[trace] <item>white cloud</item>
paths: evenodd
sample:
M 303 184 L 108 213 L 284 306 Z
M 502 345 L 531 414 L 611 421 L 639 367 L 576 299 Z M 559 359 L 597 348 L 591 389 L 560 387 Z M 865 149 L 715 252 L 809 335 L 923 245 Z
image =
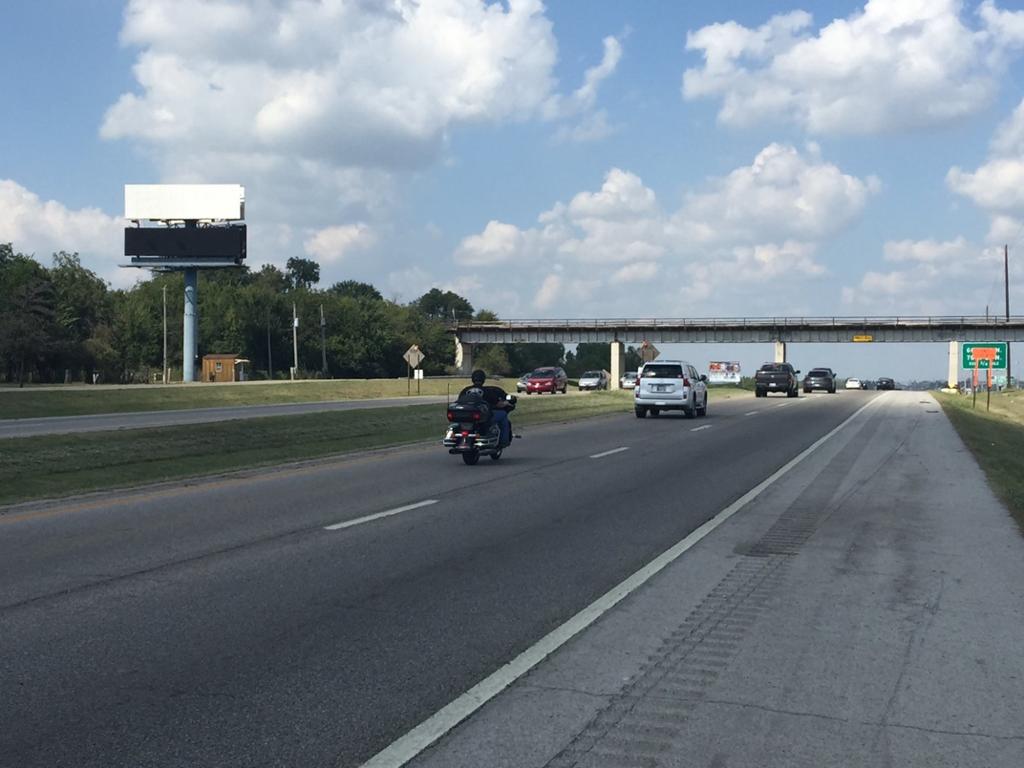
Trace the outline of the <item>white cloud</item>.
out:
M 124 219 L 109 216 L 97 208 L 70 209 L 56 200 L 43 201 L 34 193 L 10 179 L 0 179 L 0 242 L 11 242 L 17 251 L 33 254 L 42 262 L 48 264 L 48 257 L 56 251 L 80 252 L 82 263 L 105 279 L 120 286 L 130 284 L 137 275 L 134 270 L 120 269 L 118 265 L 125 262 L 123 255 L 123 239 Z
M 632 283 L 639 282 L 648 282 L 656 277 L 661 267 L 655 262 L 642 262 L 642 261 L 624 266 L 612 274 L 610 282 L 614 284 Z
M 852 177 L 821 158 L 819 149 L 812 145 L 805 151 L 772 143 L 748 164 L 689 193 L 676 211 L 667 213 L 639 176 L 618 167 L 608 171 L 598 191 L 583 191 L 539 214 L 536 226 L 523 229 L 507 223 L 489 222 L 482 233 L 465 238 L 453 255 L 456 262 L 486 268 L 515 261 L 521 269 L 502 271 L 501 285 L 534 296 L 534 308 L 566 314 L 622 312 L 636 314 L 636 302 L 620 286 L 641 285 L 643 312 L 680 312 L 679 301 L 687 307 L 681 314 L 696 314 L 697 306 L 717 307 L 724 297 L 751 296 L 751 301 L 776 305 L 782 295 L 798 296 L 807 282 L 827 273 L 815 257 L 819 245 L 858 219 L 878 185 L 877 180 Z M 539 292 L 527 275 L 541 264 L 550 272 Z
M 692 195 L 687 201 L 679 217 L 678 228 L 687 237 L 704 243 L 794 239 L 815 240 L 842 229 L 860 216 L 871 194 L 879 190 L 880 182 L 872 176 L 864 180 L 842 173 L 837 166 L 820 160 L 814 147 L 804 154 L 791 146 L 771 144 L 759 153 L 752 164 L 734 170 L 729 175 L 713 184 L 710 191 Z
M 543 281 L 534 298 L 534 305 L 537 309 L 544 310 L 551 308 L 560 297 L 562 285 L 562 278 L 556 274 L 549 274 Z
M 526 235 L 513 225 L 490 220 L 481 234 L 469 236 L 463 240 L 455 254 L 456 262 L 483 265 L 507 262 L 524 253 Z
M 364 2 L 281 0 L 244 3 L 203 0 L 128 0 L 121 35 L 123 44 L 137 50 L 133 72 L 138 86 L 107 109 L 100 132 L 107 139 L 129 141 L 154 162 L 161 182 L 237 182 L 247 185 L 249 220 L 277 233 L 288 227 L 296 234 L 282 245 L 250 238 L 250 261 L 274 260 L 277 253 L 303 248 L 337 261 L 349 244 L 335 227 L 365 226 L 384 233 L 409 175 L 442 160 L 452 131 L 462 125 L 544 120 L 569 141 L 590 141 L 610 132 L 607 115 L 597 107 L 600 86 L 615 72 L 623 50 L 616 37 L 605 38 L 600 62 L 586 69 L 577 90 L 561 93 L 554 72 L 559 49 L 542 0 L 463 0 Z
M 847 311 L 869 314 L 918 315 L 980 314 L 985 306 L 1002 295 L 997 289 L 1002 283 L 1002 249 L 995 247 L 986 247 L 970 242 L 962 236 L 947 241 L 925 240 L 888 241 L 883 246 L 884 259 L 897 267 L 887 271 L 872 270 L 865 273 L 857 284 L 842 288 L 842 302 Z
M 951 190 L 970 199 L 973 203 L 993 216 L 1008 215 L 1024 216 L 1024 99 L 1010 117 L 998 127 L 991 143 L 988 160 L 974 171 L 966 171 L 957 166 L 951 167 L 946 176 L 947 184 Z
M 754 30 L 733 22 L 709 25 L 687 35 L 687 49 L 702 53 L 703 67 L 686 69 L 683 78 L 683 98 L 721 97 L 719 120 L 727 125 L 748 126 L 765 121 L 792 121 L 815 134 L 875 134 L 940 124 L 978 112 L 992 101 L 1007 62 L 1024 46 L 1024 11 L 1002 11 L 988 0 L 979 9 L 976 20 L 964 19 L 961 0 L 869 0 L 863 10 L 812 31 L 812 16 L 801 11 L 776 16 Z
M 350 251 L 354 249 L 367 247 L 374 242 L 374 235 L 364 223 L 345 225 L 327 227 L 317 231 L 305 241 L 304 247 L 307 254 L 316 258 L 323 264 L 339 261 Z

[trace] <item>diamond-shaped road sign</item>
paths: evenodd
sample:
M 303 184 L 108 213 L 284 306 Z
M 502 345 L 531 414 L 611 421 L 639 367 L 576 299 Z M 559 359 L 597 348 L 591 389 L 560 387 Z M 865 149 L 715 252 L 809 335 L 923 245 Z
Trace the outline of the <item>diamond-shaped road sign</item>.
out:
M 416 369 L 425 358 L 424 354 L 417 345 L 413 345 L 404 353 L 403 357 L 410 366 L 411 368 Z
M 650 342 L 644 341 L 641 345 L 639 352 L 642 362 L 646 363 L 655 360 L 661 352 Z

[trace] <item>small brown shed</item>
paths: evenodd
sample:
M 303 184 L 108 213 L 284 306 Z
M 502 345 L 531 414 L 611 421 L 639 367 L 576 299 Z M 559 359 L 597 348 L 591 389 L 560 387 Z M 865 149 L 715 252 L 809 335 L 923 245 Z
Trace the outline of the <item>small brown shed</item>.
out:
M 245 380 L 244 365 L 248 361 L 240 358 L 235 354 L 209 354 L 203 356 L 202 365 L 202 382 L 232 382 Z

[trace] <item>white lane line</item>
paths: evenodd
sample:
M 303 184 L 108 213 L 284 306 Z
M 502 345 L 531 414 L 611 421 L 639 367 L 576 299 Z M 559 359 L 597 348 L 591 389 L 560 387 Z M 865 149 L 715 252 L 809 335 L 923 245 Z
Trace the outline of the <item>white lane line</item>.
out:
M 696 432 L 708 429 L 710 429 L 712 425 L 702 425 L 704 426 L 697 427 L 690 430 L 692 432 Z
M 744 414 L 746 416 L 750 416 L 755 415 L 760 411 L 751 411 Z
M 720 526 L 850 423 L 877 399 L 872 399 L 840 424 L 668 550 L 644 566 L 516 657 L 411 730 L 363 764 L 360 768 L 400 768 L 557 650 L 580 632 L 588 627 L 634 591 Z
M 324 527 L 324 530 L 332 531 L 357 526 L 369 522 L 398 514 L 438 503 L 438 500 L 426 500 L 407 505 L 382 512 L 338 523 Z
M 620 447 L 615 449 L 610 450 L 596 454 L 590 456 L 590 458 L 595 459 L 601 458 L 629 450 L 629 447 Z

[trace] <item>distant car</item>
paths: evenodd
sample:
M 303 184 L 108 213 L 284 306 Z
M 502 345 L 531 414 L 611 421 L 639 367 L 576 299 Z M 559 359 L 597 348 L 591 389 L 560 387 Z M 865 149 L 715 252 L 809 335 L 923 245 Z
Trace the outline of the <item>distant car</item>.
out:
M 568 378 L 564 370 L 559 367 L 544 367 L 533 370 L 527 381 L 526 394 L 549 392 L 553 394 L 557 392 L 567 393 Z
M 835 393 L 836 389 L 835 373 L 829 368 L 815 368 L 810 370 L 803 380 L 802 385 L 804 393 L 810 393 L 817 389 L 822 389 L 829 393 Z
M 527 383 L 531 373 L 526 373 L 519 378 L 516 383 L 516 389 L 517 393 L 522 393 L 527 391 Z
M 884 377 L 880 377 L 877 381 L 877 390 L 895 390 L 896 386 L 895 382 L 892 378 Z
M 794 369 L 791 364 L 783 362 L 767 362 L 762 364 L 755 374 L 755 397 L 766 397 L 769 392 L 784 392 L 789 397 L 799 397 L 800 381 L 797 375 L 800 371 Z
M 634 391 L 635 414 L 637 418 L 644 418 L 649 414 L 657 417 L 662 410 L 681 410 L 687 418 L 707 415 L 707 376 L 699 374 L 694 366 L 686 361 L 670 360 L 659 360 L 644 364 L 639 373 L 639 384 Z
M 609 376 L 605 371 L 601 370 L 595 371 L 588 371 L 581 375 L 578 381 L 578 388 L 581 390 L 604 390 L 608 389 L 609 383 Z
M 620 387 L 623 389 L 634 389 L 637 383 L 638 377 L 637 372 L 627 372 L 620 378 Z
M 862 383 L 859 379 L 850 377 L 846 379 L 845 386 L 846 389 L 863 389 Z

